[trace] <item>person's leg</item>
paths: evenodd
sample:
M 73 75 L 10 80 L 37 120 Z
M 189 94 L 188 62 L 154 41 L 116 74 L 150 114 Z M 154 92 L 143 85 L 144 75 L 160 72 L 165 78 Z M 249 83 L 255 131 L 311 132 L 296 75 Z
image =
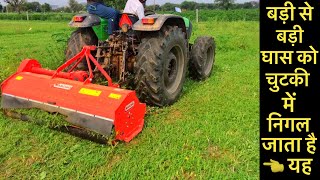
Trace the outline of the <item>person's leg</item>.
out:
M 111 18 L 108 19 L 108 31 L 109 35 L 113 33 L 111 32 L 117 31 L 115 30 L 119 30 L 119 18 L 120 20 L 119 13 L 120 15 L 119 11 L 115 10 Z
M 115 17 L 115 25 L 114 23 L 115 30 L 119 30 L 120 29 L 119 25 L 120 19 L 120 11 L 116 10 Z
M 104 18 L 108 20 L 108 33 L 110 36 L 113 32 L 113 31 L 117 30 L 117 24 L 119 13 L 114 9 L 110 7 L 105 6 L 101 4 L 96 4 L 94 5 L 88 6 L 88 11 L 90 14 L 94 14 L 100 17 Z
M 118 13 L 116 10 L 110 7 L 109 7 L 99 4 L 97 7 L 99 14 L 101 14 L 101 18 L 102 17 L 106 19 L 108 19 L 108 33 L 110 36 L 113 32 L 113 31 L 117 30 Z

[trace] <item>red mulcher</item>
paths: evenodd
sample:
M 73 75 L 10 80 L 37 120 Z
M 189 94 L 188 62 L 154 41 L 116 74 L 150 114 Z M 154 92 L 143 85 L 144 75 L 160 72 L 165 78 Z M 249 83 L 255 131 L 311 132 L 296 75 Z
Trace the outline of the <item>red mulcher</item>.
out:
M 97 48 L 94 46 L 85 46 L 80 53 L 66 62 L 55 71 L 42 68 L 39 62 L 33 59 L 27 59 L 22 62 L 16 73 L 11 76 L 1 84 L 2 96 L 2 100 L 1 104 L 3 109 L 20 108 L 37 108 L 52 112 L 57 112 L 62 114 L 68 116 L 67 121 L 76 126 L 93 131 L 102 135 L 110 135 L 114 128 L 116 140 L 128 142 L 143 130 L 144 118 L 146 111 L 146 104 L 140 102 L 134 91 L 124 89 L 120 89 L 118 84 L 113 84 L 111 78 L 90 53 Z M 94 63 L 108 81 L 108 86 L 104 86 L 91 83 L 93 78 L 92 69 L 90 65 L 90 60 Z M 85 56 L 89 69 L 89 74 L 84 71 L 73 71 Z M 65 68 L 72 66 L 67 72 L 62 72 Z

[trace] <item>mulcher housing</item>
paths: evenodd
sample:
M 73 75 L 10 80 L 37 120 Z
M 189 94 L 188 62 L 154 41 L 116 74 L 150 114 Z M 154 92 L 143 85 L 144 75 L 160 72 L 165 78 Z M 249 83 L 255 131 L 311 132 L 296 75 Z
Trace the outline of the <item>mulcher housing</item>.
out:
M 43 69 L 37 60 L 31 59 L 27 59 L 22 62 L 17 72 L 4 81 L 1 85 L 2 95 L 2 100 L 1 104 L 3 109 L 26 108 L 37 108 L 52 112 L 58 112 L 68 117 L 66 120 L 71 124 L 108 136 L 113 133 L 113 126 L 115 131 L 117 140 L 128 142 L 142 130 L 144 123 L 144 119 L 146 108 L 146 104 L 140 103 L 134 91 L 117 88 L 117 84 L 110 82 L 109 86 L 96 85 L 91 83 L 92 77 L 87 73 L 83 71 L 60 72 L 65 68 L 72 63 L 81 60 L 84 56 L 89 62 L 89 59 L 97 65 L 100 66 L 90 54 L 90 50 L 94 50 L 94 47 L 85 47 L 75 58 L 69 60 L 55 71 Z M 106 78 L 110 80 L 110 77 L 101 69 Z

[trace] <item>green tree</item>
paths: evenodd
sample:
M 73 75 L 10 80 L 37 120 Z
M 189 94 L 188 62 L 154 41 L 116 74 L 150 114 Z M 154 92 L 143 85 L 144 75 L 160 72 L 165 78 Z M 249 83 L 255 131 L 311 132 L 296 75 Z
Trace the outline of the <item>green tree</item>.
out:
M 244 10 L 245 9 L 249 9 L 253 8 L 253 4 L 250 2 L 245 2 L 243 5 Z
M 52 9 L 53 8 L 49 5 L 51 4 L 45 3 L 41 5 L 41 11 L 44 12 L 50 12 Z
M 150 10 L 161 11 L 161 6 L 157 4 L 155 6 L 153 5 L 146 6 L 145 9 Z
M 176 9 L 174 8 L 180 5 L 169 3 L 165 3 L 161 8 L 162 10 L 167 11 L 173 11 Z
M 128 0 L 103 0 L 103 1 L 105 4 L 106 5 L 114 8 L 118 10 L 123 10 L 127 1 Z
M 184 1 L 183 3 L 182 1 L 181 8 L 184 9 L 191 10 L 195 10 L 196 8 L 199 4 L 193 1 Z
M 3 7 L 1 3 L 0 4 L 0 11 L 2 12 L 3 11 Z
M 4 0 L 4 2 L 8 3 L 14 10 L 15 11 L 19 13 L 20 15 L 21 9 L 24 3 L 26 3 L 26 0 Z
M 24 10 L 36 12 L 40 12 L 41 10 L 41 4 L 38 2 L 27 2 L 22 5 L 22 10 Z
M 79 3 L 75 0 L 69 0 L 69 6 L 72 12 L 78 12 L 84 9 L 83 5 Z
M 223 8 L 227 10 L 229 10 L 232 6 L 234 4 L 234 0 L 215 0 L 215 2 L 218 6 Z

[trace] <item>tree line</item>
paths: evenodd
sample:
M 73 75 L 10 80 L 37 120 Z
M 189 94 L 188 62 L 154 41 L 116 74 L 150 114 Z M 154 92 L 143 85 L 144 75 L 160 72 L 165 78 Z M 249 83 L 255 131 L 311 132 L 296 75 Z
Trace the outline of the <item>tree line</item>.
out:
M 199 3 L 192 1 L 185 1 L 180 4 L 168 3 L 161 5 L 156 4 L 156 5 L 147 6 L 146 9 L 158 11 L 174 11 L 175 7 L 179 7 L 183 10 L 207 9 L 223 9 L 227 10 L 232 9 L 248 9 L 259 8 L 259 1 L 254 1 L 242 3 L 235 3 L 234 0 L 214 0 L 213 3 Z M 51 5 L 47 3 L 41 4 L 38 2 L 28 2 L 25 0 L 3 0 L 9 5 L 5 6 L 0 4 L 0 12 L 16 12 L 20 13 L 21 11 L 38 12 L 64 12 L 68 13 L 73 12 L 86 11 L 86 4 L 81 4 L 74 0 L 69 0 L 68 5 L 64 7 L 56 8 L 58 9 L 53 9 Z M 117 9 L 123 9 L 127 0 L 99 0 L 107 5 L 111 6 Z

